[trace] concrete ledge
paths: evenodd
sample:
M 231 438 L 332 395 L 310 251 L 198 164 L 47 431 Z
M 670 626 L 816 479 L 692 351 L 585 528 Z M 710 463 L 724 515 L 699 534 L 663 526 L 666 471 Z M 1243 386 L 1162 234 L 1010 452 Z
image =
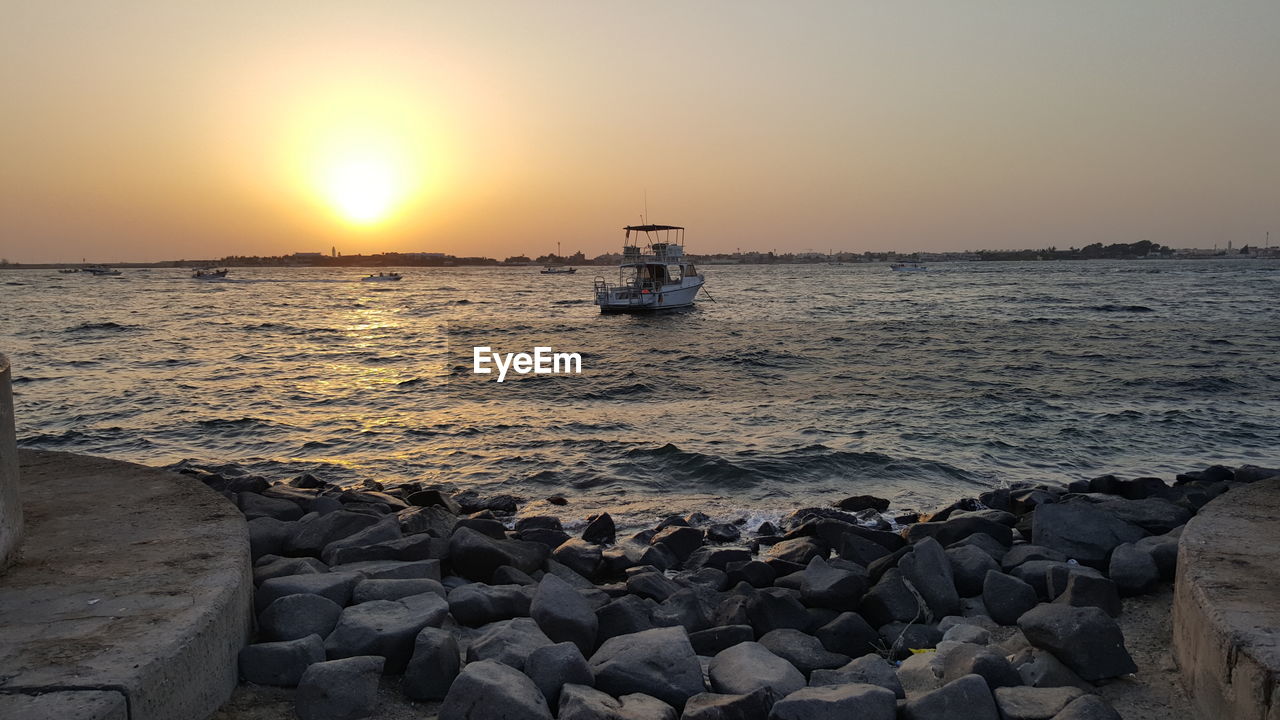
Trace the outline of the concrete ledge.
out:
M 1232 490 L 1204 507 L 1181 534 L 1173 611 L 1173 640 L 1175 657 L 1201 718 L 1244 720 L 1280 720 L 1280 477 Z
M 20 718 L 24 720 L 128 720 L 127 704 L 123 695 L 114 691 L 57 691 L 40 695 L 0 695 L 0 718 Z
M 23 534 L 23 516 L 19 488 L 19 463 L 16 443 L 14 410 L 11 391 L 11 368 L 7 358 L 0 353 L 0 573 L 4 572 L 8 565 L 16 559 Z
M 237 682 L 237 652 L 247 639 L 252 620 L 252 588 L 247 528 L 239 511 L 219 495 L 191 478 L 134 464 L 64 453 L 20 451 L 22 491 L 27 534 L 19 560 L 0 580 L 0 695 L 39 696 L 42 703 L 71 703 L 81 713 L 64 717 L 158 720 L 208 717 L 228 698 Z M 112 708 L 112 694 L 124 700 L 125 715 Z M 0 704 L 0 716 L 9 717 L 6 704 Z M 3 703 L 25 702 L 4 696 Z

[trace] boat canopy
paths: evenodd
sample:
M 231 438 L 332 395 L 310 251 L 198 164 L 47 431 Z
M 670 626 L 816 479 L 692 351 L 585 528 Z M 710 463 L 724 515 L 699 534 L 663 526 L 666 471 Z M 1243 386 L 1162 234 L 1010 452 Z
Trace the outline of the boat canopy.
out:
M 638 232 L 652 232 L 670 230 L 684 230 L 684 228 L 679 226 L 659 225 L 641 225 L 637 226 L 628 226 L 623 229 L 629 232 L 633 231 Z

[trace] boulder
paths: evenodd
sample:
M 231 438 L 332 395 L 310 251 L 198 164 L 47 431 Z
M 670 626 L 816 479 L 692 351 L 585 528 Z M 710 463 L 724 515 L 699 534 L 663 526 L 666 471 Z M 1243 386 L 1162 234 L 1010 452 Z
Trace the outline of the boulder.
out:
M 1168 580 L 1174 580 L 1177 562 L 1178 548 L 1178 538 L 1167 535 L 1145 537 L 1135 543 L 1135 547 L 1150 554 L 1157 567 L 1161 579 Z
M 293 536 L 285 543 L 285 551 L 291 555 L 308 555 L 318 557 L 329 544 L 350 536 L 370 526 L 380 522 L 381 517 L 347 510 L 340 510 L 326 514 L 314 516 L 309 520 L 301 521 Z
M 950 561 L 941 545 L 934 538 L 927 538 L 915 544 L 912 551 L 901 559 L 898 566 L 904 577 L 916 590 L 928 606 L 932 618 L 939 619 L 943 616 L 957 614 L 960 609 L 959 596 L 957 592 Z
M 743 642 L 753 641 L 755 637 L 754 632 L 749 625 L 726 625 L 711 628 L 689 634 L 690 641 L 696 655 L 711 657 L 723 650 Z
M 452 633 L 440 628 L 426 627 L 416 637 L 412 656 L 406 668 L 402 683 L 402 690 L 410 699 L 422 701 L 443 699 L 461 670 L 461 661 L 459 645 Z
M 893 665 L 883 658 L 874 654 L 868 654 L 853 660 L 840 668 L 815 670 L 810 678 L 810 686 L 835 685 L 854 683 L 869 684 L 887 689 L 898 698 L 905 698 L 905 691 Z
M 906 586 L 902 572 L 896 568 L 891 568 L 885 572 L 878 582 L 867 592 L 859 606 L 859 612 L 873 625 L 878 627 L 892 622 L 909 622 L 922 619 L 924 614 L 916 595 Z
M 609 638 L 636 633 L 654 628 L 651 618 L 651 601 L 646 601 L 634 595 L 626 595 L 608 603 L 596 611 L 598 621 L 597 642 L 602 643 Z
M 776 573 L 773 568 L 766 563 L 756 560 L 731 562 L 726 566 L 727 582 L 731 587 L 741 582 L 745 582 L 753 587 L 760 588 L 771 586 L 776 578 Z
M 941 522 L 936 521 L 917 523 L 908 527 L 904 534 L 908 542 L 913 544 L 927 537 L 933 538 L 943 546 L 951 545 L 977 533 L 987 534 L 1007 547 L 1012 543 L 1013 533 L 1011 528 L 1001 523 L 984 517 L 971 515 L 957 517 Z
M 1013 545 L 1001 560 L 1001 566 L 1006 572 L 1028 561 L 1041 560 L 1048 560 L 1058 562 L 1065 562 L 1069 559 L 1063 553 L 1051 548 L 1028 543 Z
M 276 600 L 287 595 L 306 594 L 318 595 L 326 598 L 341 606 L 349 605 L 354 586 L 362 577 L 353 573 L 334 573 L 314 573 L 277 577 L 264 581 L 254 594 L 255 605 L 259 610 L 263 610 Z
M 532 680 L 509 665 L 489 660 L 481 660 L 468 663 L 452 684 L 438 712 L 438 720 L 483 720 L 503 718 L 526 720 L 553 720 L 545 699 Z
M 367 579 L 428 579 L 441 581 L 440 560 L 407 561 L 387 560 L 365 561 L 332 565 L 330 569 L 332 573 L 347 572 L 358 573 Z
M 770 720 L 845 720 L 852 717 L 861 720 L 895 720 L 897 707 L 894 693 L 882 687 L 866 684 L 852 683 L 802 688 L 791 693 L 775 703 L 770 714 Z
M 1038 507 L 1034 514 L 1032 537 L 1033 543 L 1057 550 L 1081 563 L 1097 568 L 1104 568 L 1112 549 L 1127 542 L 1135 542 L 1148 533 L 1141 527 L 1128 522 L 1097 506 L 1086 502 L 1065 502 L 1048 504 Z
M 1121 715 L 1117 712 L 1101 698 L 1095 695 L 1084 695 L 1069 703 L 1064 709 L 1054 716 L 1053 720 L 1122 720 Z
M 850 660 L 849 656 L 828 651 L 816 637 L 794 629 L 778 629 L 769 632 L 759 638 L 758 642 L 775 655 L 787 661 L 807 677 L 816 669 L 833 669 L 847 664 Z
M 1003 720 L 1051 720 L 1074 700 L 1084 695 L 1082 690 L 1072 687 L 1041 688 L 1029 687 L 1002 687 L 994 690 L 994 698 Z
M 326 544 L 319 555 L 324 562 L 332 564 L 336 562 L 335 555 L 341 550 L 349 548 L 358 548 L 401 539 L 402 535 L 398 519 L 394 516 L 388 516 L 380 519 L 375 523 L 344 537 L 335 540 Z
M 985 645 L 989 644 L 991 638 L 990 631 L 977 625 L 963 624 L 956 624 L 943 631 L 941 642 L 952 642 Z
M 470 583 L 457 587 L 448 593 L 448 602 L 451 614 L 458 623 L 474 627 L 517 617 L 525 617 L 530 614 L 531 594 L 522 585 L 487 585 L 483 583 Z
M 742 531 L 738 526 L 731 523 L 717 523 L 711 525 L 706 528 L 706 540 L 710 542 L 719 543 L 730 543 L 737 542 L 741 539 Z
M 993 697 L 985 681 L 979 675 L 968 675 L 952 681 L 940 688 L 907 700 L 902 713 L 903 720 L 936 720 L 944 718 L 948 720 L 1001 720 Z
M 785 628 L 806 630 L 810 623 L 810 617 L 796 595 L 789 591 L 781 588 L 767 588 L 757 590 L 747 597 L 744 608 L 748 622 L 759 636 L 776 629 Z
M 999 564 L 1011 549 L 985 533 L 975 533 L 946 547 L 953 548 L 971 546 L 976 547 L 988 554 L 988 555 Z
M 558 720 L 676 720 L 678 714 L 670 705 L 650 696 L 637 693 L 624 695 L 617 699 L 601 691 L 579 684 L 567 684 L 561 693 Z
M 326 637 L 335 627 L 342 612 L 342 607 L 326 597 L 310 594 L 296 594 L 281 597 L 272 602 L 260 615 L 258 621 L 259 633 L 262 638 L 269 641 L 280 641 L 295 640 L 312 635 Z
M 1129 543 L 1117 547 L 1112 553 L 1109 563 L 1107 575 L 1114 584 L 1121 596 L 1133 596 L 1147 593 L 1155 589 L 1160 581 L 1160 573 L 1152 554 Z
M 1085 574 L 1071 573 L 1067 578 L 1065 590 L 1052 602 L 1077 607 L 1098 607 L 1112 617 L 1119 617 L 1122 611 L 1122 603 L 1117 586 L 1110 580 Z
M 1017 686 L 1021 684 L 1021 677 L 1004 655 L 984 645 L 962 643 L 948 650 L 942 662 L 943 676 L 944 683 L 970 675 L 980 675 L 992 690 L 997 688 Z
M 691 588 L 684 588 L 674 593 L 651 611 L 651 618 L 655 626 L 661 627 L 679 625 L 683 627 L 691 634 L 711 627 L 711 622 L 696 591 Z
M 1018 625 L 1031 644 L 1049 651 L 1086 681 L 1096 681 L 1135 672 L 1137 668 L 1124 645 L 1124 638 L 1118 626 L 1103 610 L 1092 607 L 1078 607 L 1062 604 L 1041 604 L 1019 618 Z
M 255 564 L 253 571 L 253 577 L 255 585 L 260 585 L 268 579 L 292 575 L 325 573 L 329 571 L 328 566 L 316 558 L 287 558 L 271 555 L 260 558 Z
M 1022 614 L 1036 606 L 1038 599 L 1034 588 L 1026 582 L 993 569 L 988 571 L 983 583 L 982 600 L 991 618 L 1000 625 L 1014 625 Z
M 439 506 L 432 507 L 414 507 L 398 512 L 396 516 L 401 526 L 402 533 L 407 536 L 424 534 L 441 539 L 450 539 L 458 520 L 457 515 Z
M 804 675 L 787 661 L 774 654 L 757 642 L 744 642 L 720 652 L 711 661 L 708 671 L 711 688 L 714 692 L 725 694 L 746 694 L 765 687 L 778 698 L 806 686 Z
M 584 655 L 594 651 L 599 621 L 594 610 L 577 590 L 558 577 L 548 573 L 542 577 L 533 596 L 529 609 L 530 615 L 552 642 L 573 642 Z
M 472 529 L 480 533 L 497 540 L 503 540 L 507 539 L 506 528 L 504 524 L 496 519 L 477 517 L 464 517 L 459 519 L 455 525 L 455 530 L 465 527 Z
M 836 501 L 833 505 L 839 509 L 848 512 L 857 512 L 862 510 L 873 509 L 879 512 L 886 512 L 891 504 L 889 500 L 869 495 L 855 495 Z
M 483 627 L 467 649 L 466 656 L 468 663 L 487 660 L 495 661 L 521 670 L 525 669 L 527 660 L 537 649 L 554 644 L 531 618 L 515 618 L 515 619 L 496 622 Z
M 994 570 L 998 571 L 1000 567 L 990 555 L 978 547 L 971 545 L 963 545 L 945 549 L 946 554 L 951 566 L 956 592 L 962 597 L 973 597 L 981 594 L 987 572 Z
M 384 662 L 383 657 L 365 656 L 347 658 L 316 663 L 309 666 L 300 679 L 295 696 L 295 713 L 300 720 L 356 720 L 373 715 L 377 704 L 377 693 Z
M 410 505 L 421 507 L 440 507 L 452 515 L 460 515 L 462 511 L 460 506 L 450 496 L 438 489 L 427 489 L 409 494 L 404 500 Z
M 365 579 L 357 583 L 353 590 L 352 597 L 353 605 L 374 600 L 397 600 L 414 595 L 433 593 L 443 598 L 446 594 L 444 586 L 437 580 L 428 578 L 416 578 L 412 579 Z
M 850 532 L 843 535 L 840 543 L 837 547 L 839 557 L 856 563 L 864 567 L 892 552 L 883 545 L 854 533 Z
M 639 597 L 651 599 L 660 603 L 664 601 L 673 594 L 681 589 L 680 585 L 659 572 L 651 570 L 631 574 L 628 578 L 626 584 L 628 592 Z
M 589 665 L 594 674 L 596 688 L 616 696 L 638 693 L 652 696 L 678 709 L 683 708 L 688 697 L 704 691 L 702 670 L 683 627 L 658 628 L 607 639 L 590 658 Z
M 858 658 L 868 653 L 874 652 L 879 641 L 879 634 L 862 616 L 854 612 L 844 612 L 815 631 L 814 635 L 828 651 L 845 655 L 854 658 Z
M 684 563 L 685 569 L 694 570 L 704 567 L 713 567 L 718 569 L 725 570 L 728 563 L 739 561 L 748 561 L 752 559 L 752 552 L 749 548 L 726 546 L 717 546 L 713 547 L 705 546 L 694 551 Z
M 936 647 L 942 636 L 942 632 L 935 625 L 910 623 L 890 623 L 879 628 L 880 642 L 881 646 L 887 648 L 892 659 L 899 660 L 906 658 L 912 651 Z
M 749 693 L 739 694 L 702 693 L 689 698 L 680 720 L 768 720 L 768 715 L 775 699 L 771 691 L 766 688 L 760 688 Z
M 489 583 L 495 570 L 502 566 L 510 566 L 529 574 L 540 568 L 549 554 L 548 548 L 543 544 L 516 540 L 496 540 L 469 528 L 459 528 L 450 536 L 449 557 L 455 572 L 469 579 Z
M 366 655 L 376 655 L 386 658 L 385 671 L 394 675 L 403 671 L 413 653 L 415 638 L 424 627 L 440 627 L 448 613 L 448 605 L 442 597 L 432 592 L 392 601 L 376 600 L 345 608 L 335 628 L 325 640 L 326 654 L 332 659 L 336 659 Z
M 854 570 L 833 567 L 822 557 L 814 557 L 809 563 L 802 575 L 800 590 L 802 602 L 807 606 L 829 608 L 839 610 L 849 610 L 857 607 L 868 585 L 867 573 L 860 567 Z
M 827 557 L 827 548 L 823 543 L 811 537 L 797 537 L 792 539 L 784 540 L 775 544 L 763 553 L 764 557 L 805 566 L 815 557 Z
M 537 648 L 529 657 L 526 663 L 525 673 L 532 679 L 552 709 L 558 708 L 562 688 L 568 685 L 594 686 L 594 676 L 583 654 L 576 645 L 570 642 L 564 642 Z
M 1051 653 L 1042 649 L 1029 646 L 1010 656 L 1012 664 L 1018 672 L 1023 685 L 1033 687 L 1076 687 L 1091 691 L 1092 685 L 1086 682 L 1060 661 Z
M 585 578 L 595 577 L 598 573 L 602 563 L 602 552 L 601 547 L 584 539 L 571 538 L 558 546 L 552 553 L 552 558 L 557 562 L 567 567 Z
M 599 545 L 612 545 L 616 540 L 616 530 L 614 522 L 609 513 L 605 512 L 591 518 L 581 535 L 582 540 Z
M 702 546 L 704 539 L 704 532 L 699 529 L 690 527 L 673 525 L 663 528 L 652 537 L 650 544 L 663 546 L 675 556 L 678 561 L 683 562 L 697 549 Z
M 241 676 L 248 682 L 257 684 L 290 687 L 297 685 L 306 669 L 311 665 L 326 660 L 323 640 L 315 634 L 293 640 L 253 644 L 246 646 L 239 651 L 238 662 Z

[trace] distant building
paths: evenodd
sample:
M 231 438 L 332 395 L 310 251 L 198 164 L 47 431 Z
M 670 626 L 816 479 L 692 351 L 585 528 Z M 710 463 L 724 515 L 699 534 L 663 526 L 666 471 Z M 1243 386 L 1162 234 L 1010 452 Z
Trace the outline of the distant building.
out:
M 323 253 L 319 252 L 295 252 L 291 257 L 300 258 L 319 258 L 323 257 Z

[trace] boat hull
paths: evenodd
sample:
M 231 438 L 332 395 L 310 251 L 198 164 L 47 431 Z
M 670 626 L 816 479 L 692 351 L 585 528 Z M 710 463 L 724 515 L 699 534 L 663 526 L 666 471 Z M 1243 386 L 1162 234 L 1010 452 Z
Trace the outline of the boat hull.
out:
M 655 291 L 639 291 L 631 287 L 613 288 L 597 293 L 595 303 L 599 305 L 602 313 L 635 312 L 650 312 L 691 307 L 703 284 L 700 278 L 698 282 L 679 286 L 666 286 Z

